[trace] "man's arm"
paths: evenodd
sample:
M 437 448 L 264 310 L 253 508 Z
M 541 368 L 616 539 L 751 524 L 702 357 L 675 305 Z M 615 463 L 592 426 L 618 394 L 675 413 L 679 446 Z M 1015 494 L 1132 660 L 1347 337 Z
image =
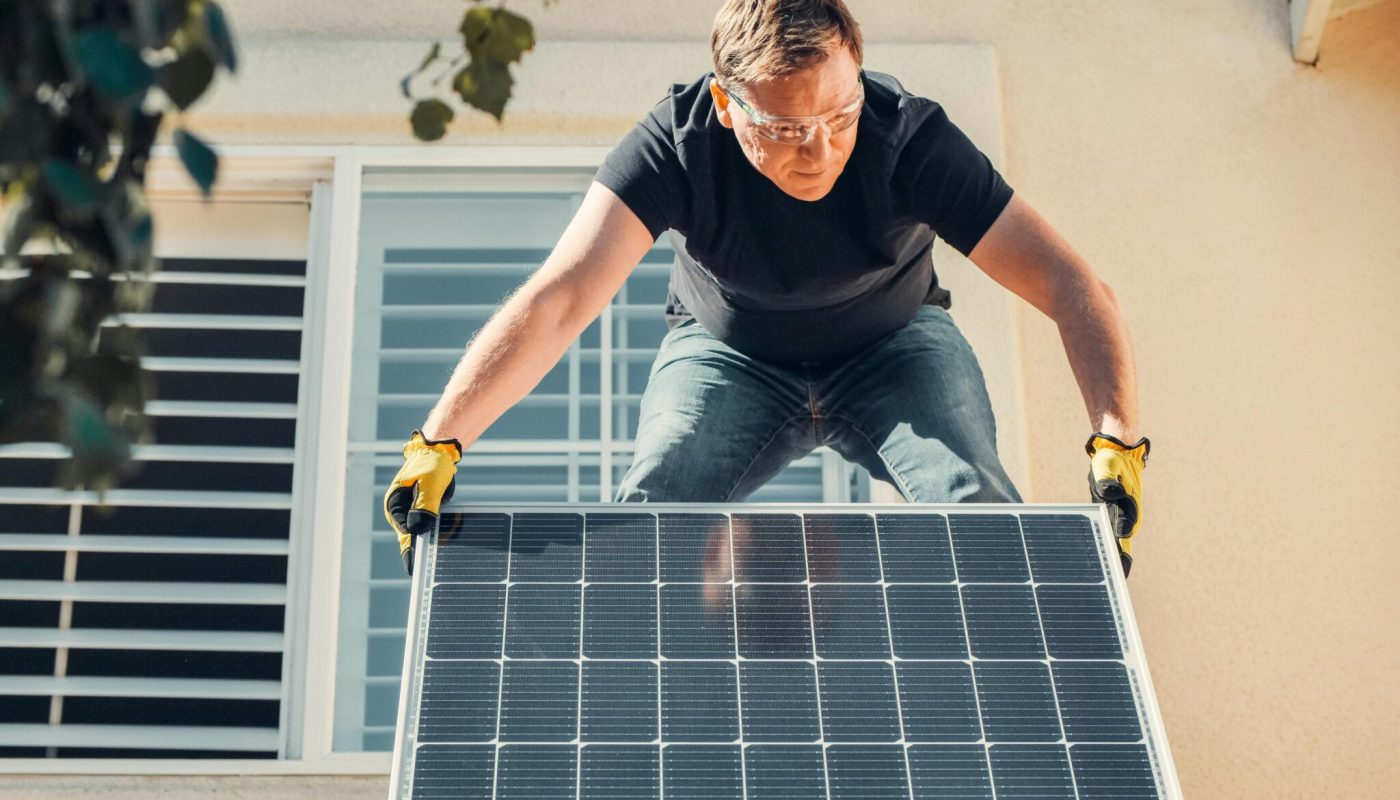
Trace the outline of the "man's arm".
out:
M 969 255 L 970 259 L 993 279 L 1040 310 L 1057 324 L 1071 367 L 1084 398 L 1092 429 L 1131 443 L 1138 439 L 1138 412 L 1134 366 L 1128 329 L 1113 292 L 1058 232 L 1017 193 Z
M 635 214 L 610 190 L 594 181 L 577 212 L 543 265 L 507 299 L 471 342 L 422 429 L 429 440 L 456 438 L 463 448 L 469 448 L 488 427 L 537 385 L 588 325 L 596 319 L 655 240 Z

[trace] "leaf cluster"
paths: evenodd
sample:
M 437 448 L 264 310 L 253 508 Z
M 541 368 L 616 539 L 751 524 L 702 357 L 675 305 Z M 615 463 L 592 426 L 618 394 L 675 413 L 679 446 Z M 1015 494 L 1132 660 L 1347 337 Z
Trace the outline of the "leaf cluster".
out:
M 150 305 L 154 229 L 144 189 L 146 164 L 165 113 L 184 111 L 206 93 L 217 70 L 236 71 L 237 55 L 229 21 L 214 0 L 1 0 L 0 5 L 0 199 L 7 216 L 0 248 L 0 444 L 39 439 L 67 443 L 74 453 L 60 482 L 100 489 L 114 485 L 129 464 L 131 443 L 150 439 L 144 405 L 152 391 L 139 362 L 145 348 L 137 332 L 121 323 L 121 314 L 144 312 Z M 207 197 L 217 177 L 217 157 L 209 146 L 181 126 L 174 134 L 177 151 L 192 178 Z
M 529 20 L 502 7 L 489 7 L 477 1 L 466 10 L 459 26 L 463 51 L 432 79 L 431 86 L 435 88 L 450 76 L 450 87 L 463 103 L 492 115 L 500 122 L 515 83 L 509 67 L 535 46 L 534 30 Z M 455 115 L 452 106 L 438 97 L 419 97 L 412 91 L 415 80 L 443 59 L 441 43 L 434 43 L 420 65 L 401 80 L 401 90 L 406 99 L 417 100 L 409 117 L 415 137 L 425 142 L 441 139 Z

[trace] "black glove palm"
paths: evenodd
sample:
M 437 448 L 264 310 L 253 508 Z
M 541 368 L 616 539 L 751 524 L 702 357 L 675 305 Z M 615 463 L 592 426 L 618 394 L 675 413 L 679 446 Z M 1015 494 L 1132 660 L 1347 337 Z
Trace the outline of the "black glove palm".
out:
M 414 556 L 414 537 L 430 532 L 438 523 L 440 505 L 450 500 L 454 493 L 456 465 L 462 454 L 461 444 L 455 439 L 427 441 L 420 431 L 414 431 L 403 449 L 405 460 L 384 497 L 384 515 L 398 535 L 401 555 L 407 573 L 412 575 Z
M 1117 540 L 1125 577 L 1129 574 L 1132 564 L 1132 540 L 1142 524 L 1142 489 L 1141 476 L 1150 448 L 1150 441 L 1144 437 L 1131 446 L 1114 437 L 1095 432 L 1089 439 L 1086 449 L 1091 458 L 1089 481 L 1092 501 L 1107 504 L 1110 523 Z

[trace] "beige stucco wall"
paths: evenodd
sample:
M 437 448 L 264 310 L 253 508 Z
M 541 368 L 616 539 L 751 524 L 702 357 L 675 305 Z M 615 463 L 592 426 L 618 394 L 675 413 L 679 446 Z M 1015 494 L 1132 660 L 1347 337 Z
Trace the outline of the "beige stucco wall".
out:
M 872 43 L 964 42 L 991 46 L 999 75 L 1006 173 L 1014 186 L 1062 230 L 1116 290 L 1132 327 L 1139 367 L 1143 430 L 1156 444 L 1147 481 L 1146 521 L 1131 589 L 1182 784 L 1191 798 L 1391 798 L 1400 784 L 1400 543 L 1389 517 L 1400 439 L 1400 321 L 1394 312 L 1400 278 L 1400 1 L 1370 6 L 1328 24 L 1317 69 L 1292 63 L 1284 0 L 1056 0 L 848 0 Z M 655 75 L 620 63 L 568 63 L 565 40 L 674 42 L 676 69 L 704 64 L 704 42 L 716 0 L 566 0 L 548 9 L 516 1 L 538 24 L 542 41 L 520 72 L 520 104 L 503 129 L 478 117 L 464 120 L 453 137 L 460 143 L 610 143 L 638 112 L 634 99 L 611 107 L 607 98 L 656 96 Z M 1015 318 L 1030 457 L 1029 500 L 1078 501 L 1084 497 L 1086 417 L 1052 324 L 1022 304 Z M 198 123 L 216 141 L 404 141 L 392 75 L 366 70 L 350 104 L 338 96 L 285 108 L 265 96 L 259 109 L 234 89 Z M 326 33 L 408 40 L 392 48 L 409 67 L 424 41 L 450 33 L 458 6 L 423 14 L 395 11 L 389 3 L 361 4 L 355 20 L 331 20 L 273 0 L 230 0 L 230 12 L 253 51 L 282 52 L 290 83 L 318 79 L 295 71 L 315 48 L 345 48 L 312 38 Z M 379 793 L 347 778 L 345 796 Z

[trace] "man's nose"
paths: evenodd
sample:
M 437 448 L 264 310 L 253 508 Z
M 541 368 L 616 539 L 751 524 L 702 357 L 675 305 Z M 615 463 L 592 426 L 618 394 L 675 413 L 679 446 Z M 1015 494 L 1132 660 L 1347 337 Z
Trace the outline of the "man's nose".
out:
M 801 146 L 801 154 L 806 158 L 817 163 L 824 163 L 830 155 L 831 150 L 830 135 L 825 126 L 820 126 L 814 131 L 811 140 Z

